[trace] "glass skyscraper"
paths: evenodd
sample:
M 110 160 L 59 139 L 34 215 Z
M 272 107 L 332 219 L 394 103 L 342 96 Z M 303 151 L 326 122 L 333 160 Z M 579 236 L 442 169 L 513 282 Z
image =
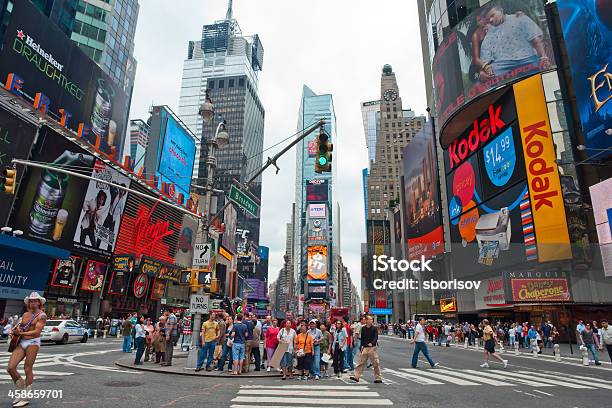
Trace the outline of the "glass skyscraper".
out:
M 329 215 L 329 223 L 332 231 L 328 254 L 328 269 L 332 271 L 332 266 L 334 239 L 334 227 L 332 216 L 334 210 L 333 199 L 333 188 L 336 170 L 336 160 L 332 160 L 332 173 L 315 174 L 315 154 L 313 154 L 312 144 L 316 142 L 318 131 L 315 131 L 296 145 L 296 175 L 294 245 L 294 281 L 296 285 L 297 293 L 304 293 L 304 281 L 307 271 L 307 242 L 306 213 L 307 209 L 306 188 L 308 180 L 320 179 L 328 182 L 328 190 L 327 211 Z M 336 120 L 332 94 L 323 94 L 319 95 L 312 91 L 308 86 L 304 85 L 299 112 L 297 130 L 300 131 L 309 127 L 320 119 L 326 119 L 325 130 L 329 137 L 329 142 L 334 143 L 336 139 Z M 333 147 L 337 152 L 337 145 Z M 311 146 L 309 153 L 309 142 Z

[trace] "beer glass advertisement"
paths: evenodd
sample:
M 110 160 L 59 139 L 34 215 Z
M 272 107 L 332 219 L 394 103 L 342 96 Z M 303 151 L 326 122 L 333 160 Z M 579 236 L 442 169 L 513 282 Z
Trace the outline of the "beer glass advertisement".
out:
M 604 130 L 612 128 L 612 105 L 611 90 L 609 84 L 610 72 L 612 68 L 612 25 L 610 21 L 610 8 L 612 4 L 608 1 L 562 0 L 557 0 L 557 5 L 570 64 L 569 67 L 576 96 L 577 106 L 586 146 L 595 149 L 606 149 L 610 147 L 610 137 Z M 595 154 L 599 159 L 603 159 L 612 154 L 609 150 L 600 154 Z
M 77 277 L 78 273 L 79 257 L 72 256 L 67 259 L 63 260 L 59 259 L 56 262 L 54 271 L 53 276 L 51 281 L 51 285 L 54 286 L 66 288 L 73 288 L 76 282 Z
M 443 230 L 441 222 L 441 209 L 439 197 L 439 180 L 434 139 L 431 123 L 429 123 L 414 137 L 404 149 L 403 156 L 404 177 L 405 231 L 408 247 L 408 254 L 409 260 L 418 259 L 422 256 L 429 258 L 443 253 Z
M 165 182 L 174 183 L 178 192 L 183 193 L 185 197 L 189 196 L 196 150 L 195 141 L 185 128 L 182 127 L 166 109 L 162 107 L 161 112 L 162 117 L 161 124 L 163 128 L 161 132 L 163 140 L 159 154 L 159 162 L 157 171 L 161 181 Z
M 26 238 L 46 243 L 69 250 L 74 250 L 73 239 L 78 224 L 85 194 L 89 184 L 88 180 L 53 171 L 48 169 L 30 168 L 24 178 L 20 192 L 21 197 L 16 207 L 12 223 L 15 229 L 19 229 L 23 231 Z M 89 175 L 94 164 L 94 158 L 76 145 L 61 135 L 48 128 L 44 127 L 40 131 L 38 143 L 32 153 L 32 160 L 51 164 L 51 166 L 78 166 L 81 173 Z
M 118 159 L 122 157 L 122 148 L 126 129 L 128 106 L 128 98 L 123 89 L 117 84 L 49 19 L 38 10 L 31 2 L 25 1 L 14 2 L 10 20 L 4 36 L 5 40 L 0 56 L 0 78 L 5 81 L 10 73 L 14 74 L 6 88 L 28 96 L 31 101 L 37 92 L 43 95 L 42 101 L 51 117 L 59 121 L 62 117 L 62 112 L 69 112 L 71 116 L 65 116 L 66 126 L 76 132 L 80 122 L 85 125 L 83 138 L 94 146 L 99 141 L 99 150 Z
M 97 159 L 91 176 L 101 181 L 90 180 L 79 218 L 79 222 L 74 235 L 74 247 L 80 248 L 99 253 L 104 256 L 110 256 L 113 251 L 127 197 L 127 191 L 106 183 L 110 183 L 129 188 L 130 184 L 129 177 L 113 169 Z
M 434 58 L 434 81 L 437 91 L 437 105 L 442 125 L 457 110 L 467 102 L 499 86 L 539 72 L 554 68 L 555 62 L 543 2 L 539 0 L 494 0 L 472 13 L 464 19 L 452 30 L 439 47 Z M 458 72 L 462 80 L 455 83 Z M 457 47 L 457 60 L 452 47 Z M 436 61 L 440 61 L 438 69 L 435 64 Z M 460 92 L 454 86 L 463 88 Z M 436 55 L 442 53 L 441 58 Z
M 0 169 L 10 165 L 12 159 L 26 159 L 29 155 L 36 135 L 37 129 L 33 126 L 19 119 L 14 115 L 0 108 Z M 10 194 L 0 194 L 0 222 L 2 226 L 6 225 L 15 196 Z M 16 190 L 24 171 L 23 166 L 17 166 Z
M 101 292 L 104 281 L 104 279 L 107 269 L 107 264 L 91 260 L 87 263 L 81 286 L 82 290 L 94 292 Z

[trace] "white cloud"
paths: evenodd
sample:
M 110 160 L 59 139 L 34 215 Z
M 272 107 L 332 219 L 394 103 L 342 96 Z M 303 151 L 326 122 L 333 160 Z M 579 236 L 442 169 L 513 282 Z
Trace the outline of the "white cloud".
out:
M 332 93 L 337 116 L 338 134 L 334 144 L 338 170 L 335 196 L 341 205 L 341 233 L 342 255 L 356 285 L 360 287 L 360 245 L 365 239 L 361 170 L 368 164 L 359 102 L 380 98 L 380 75 L 383 64 L 390 63 L 396 74 L 405 108 L 411 107 L 418 113 L 424 113 L 426 107 L 416 0 L 300 0 L 234 0 L 234 15 L 246 35 L 259 34 L 265 50 L 263 70 L 260 75 L 260 97 L 266 110 L 264 146 L 269 146 L 295 133 L 302 86 L 306 84 L 317 93 Z M 182 68 L 189 40 L 197 40 L 201 35 L 202 25 L 224 18 L 227 4 L 226 0 L 179 0 L 172 2 L 161 0 L 140 0 L 140 12 L 135 41 L 138 66 L 130 117 L 147 119 L 150 104 L 166 104 L 177 111 Z M 286 228 L 295 194 L 295 151 L 290 151 L 278 163 L 281 170 L 277 176 L 272 168 L 264 175 L 260 243 L 270 247 L 270 278 L 274 280 L 283 264 Z

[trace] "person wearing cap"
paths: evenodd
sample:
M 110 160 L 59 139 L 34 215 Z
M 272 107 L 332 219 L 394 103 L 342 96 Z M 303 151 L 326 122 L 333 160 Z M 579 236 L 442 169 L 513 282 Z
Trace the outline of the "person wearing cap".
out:
M 321 331 L 317 326 L 317 320 L 313 319 L 309 321 L 309 326 L 308 333 L 313 341 L 313 348 L 314 346 L 313 356 L 311 364 L 311 374 L 314 376 L 315 380 L 319 380 L 321 375 L 320 370 L 320 364 L 321 352 L 320 346 L 322 339 L 323 335 Z
M 47 300 L 36 292 L 33 292 L 23 300 L 27 306 L 27 310 L 22 317 L 19 323 L 16 323 L 12 331 L 12 337 L 18 336 L 19 342 L 12 353 L 7 366 L 7 371 L 15 383 L 17 390 L 26 391 L 31 391 L 33 380 L 33 368 L 41 342 L 41 333 L 46 323 L 47 317 L 42 307 Z M 13 401 L 13 407 L 22 407 L 29 404 L 29 398 L 22 398 L 19 394 Z M 25 357 L 24 370 L 26 377 L 25 382 L 17 370 L 17 366 Z

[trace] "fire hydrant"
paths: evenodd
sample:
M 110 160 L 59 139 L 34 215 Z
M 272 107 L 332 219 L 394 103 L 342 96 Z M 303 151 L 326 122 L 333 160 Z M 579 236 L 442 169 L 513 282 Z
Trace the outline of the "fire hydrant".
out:
M 514 354 L 518 356 L 520 354 L 519 350 L 519 346 L 518 342 L 515 342 L 514 345 Z
M 560 348 L 559 344 L 554 344 L 553 348 L 553 352 L 555 357 L 555 361 L 560 362 L 561 360 Z
M 468 340 L 469 339 L 465 338 L 464 343 L 464 349 L 467 349 L 468 347 Z
M 585 366 L 589 366 L 589 361 L 588 352 L 587 348 L 583 345 L 581 345 L 580 350 L 581 350 L 582 358 L 582 364 Z
M 503 342 L 500 342 L 499 344 L 500 350 L 499 348 L 499 353 L 502 354 L 505 352 L 505 348 L 504 347 Z

